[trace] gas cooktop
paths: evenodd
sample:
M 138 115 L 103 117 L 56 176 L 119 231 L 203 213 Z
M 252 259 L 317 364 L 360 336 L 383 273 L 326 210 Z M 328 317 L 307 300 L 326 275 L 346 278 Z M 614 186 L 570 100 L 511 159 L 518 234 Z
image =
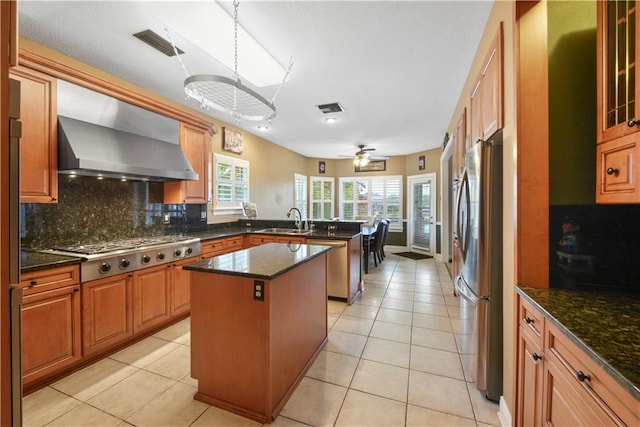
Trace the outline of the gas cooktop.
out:
M 189 240 L 193 240 L 193 238 L 185 236 L 176 236 L 171 235 L 167 236 L 144 237 L 90 244 L 83 244 L 64 246 L 56 246 L 52 248 L 53 251 L 64 252 L 83 255 L 93 255 L 125 250 L 142 248 L 170 243 L 183 242 Z
M 145 237 L 81 245 L 57 246 L 42 252 L 83 258 L 80 266 L 81 280 L 84 282 L 123 273 L 129 273 L 136 270 L 177 261 L 198 256 L 200 252 L 200 239 L 186 236 L 167 235 L 167 236 Z

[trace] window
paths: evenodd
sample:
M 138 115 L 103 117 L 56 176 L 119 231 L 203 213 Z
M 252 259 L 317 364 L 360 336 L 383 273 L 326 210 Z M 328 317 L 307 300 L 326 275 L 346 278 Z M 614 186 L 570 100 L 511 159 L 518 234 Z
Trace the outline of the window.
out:
M 390 220 L 390 230 L 402 231 L 402 176 L 373 176 L 364 178 L 340 178 L 339 182 L 340 188 L 340 215 L 343 220 L 352 220 L 368 218 L 374 215 Z
M 334 191 L 334 178 L 318 177 L 311 177 L 310 205 L 311 207 L 311 218 L 315 220 L 327 220 L 335 216 L 333 207 Z
M 242 209 L 242 202 L 249 202 L 249 172 L 250 170 L 248 161 L 238 159 L 214 153 L 214 210 L 219 211 L 229 211 L 227 213 L 231 213 Z
M 298 174 L 294 174 L 294 206 L 299 209 L 303 218 L 308 218 L 307 207 L 308 198 L 307 195 L 307 176 Z

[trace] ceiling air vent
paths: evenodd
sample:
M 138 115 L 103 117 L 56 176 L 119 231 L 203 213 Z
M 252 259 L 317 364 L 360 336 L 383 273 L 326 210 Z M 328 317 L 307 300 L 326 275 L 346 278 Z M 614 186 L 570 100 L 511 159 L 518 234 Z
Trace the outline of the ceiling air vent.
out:
M 144 42 L 155 49 L 170 57 L 175 56 L 175 52 L 171 43 L 160 36 L 156 33 L 149 29 L 137 33 L 133 36 Z M 180 49 L 176 47 L 177 52 L 180 54 L 186 53 Z
M 335 113 L 345 111 L 339 103 L 335 102 L 335 103 L 324 104 L 316 106 L 321 110 L 322 113 L 326 114 L 331 113 Z

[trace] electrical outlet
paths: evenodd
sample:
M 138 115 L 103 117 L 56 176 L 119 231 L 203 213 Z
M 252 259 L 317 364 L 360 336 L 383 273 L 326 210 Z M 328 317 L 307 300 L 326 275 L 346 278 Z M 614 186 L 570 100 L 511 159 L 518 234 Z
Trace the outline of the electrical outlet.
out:
M 170 216 L 168 213 L 163 215 L 163 223 L 165 224 L 169 224 L 170 222 Z
M 254 280 L 253 295 L 254 300 L 263 301 L 264 301 L 265 283 L 264 281 L 256 280 Z

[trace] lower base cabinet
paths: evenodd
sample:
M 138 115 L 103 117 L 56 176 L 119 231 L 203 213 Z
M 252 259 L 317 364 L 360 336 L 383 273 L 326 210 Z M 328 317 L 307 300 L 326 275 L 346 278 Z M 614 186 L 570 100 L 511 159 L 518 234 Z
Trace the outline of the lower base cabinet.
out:
M 133 320 L 134 318 L 133 330 L 134 334 L 152 328 L 168 321 L 171 316 L 171 303 L 170 299 L 171 293 L 170 282 L 172 265 L 159 265 L 161 266 L 148 268 L 133 272 Z
M 23 370 L 23 381 L 26 385 L 66 368 L 81 360 L 80 309 L 80 289 L 79 284 L 42 292 L 38 292 L 24 296 L 22 312 L 23 348 L 22 366 Z
M 127 340 L 133 336 L 132 306 L 132 274 L 122 274 L 108 278 L 82 283 L 82 299 L 83 351 L 85 355 L 91 355 L 106 350 Z
M 194 262 L 193 260 L 186 260 L 173 264 L 172 268 L 170 272 L 172 276 L 170 281 L 171 285 L 171 308 L 170 306 L 171 316 L 178 316 L 184 314 L 189 313 L 191 308 L 190 274 L 189 270 L 183 270 L 182 266 L 186 264 Z
M 517 311 L 519 318 L 516 365 L 516 426 L 633 426 L 640 425 L 640 406 L 636 400 L 600 366 L 594 361 L 540 311 L 516 293 Z

